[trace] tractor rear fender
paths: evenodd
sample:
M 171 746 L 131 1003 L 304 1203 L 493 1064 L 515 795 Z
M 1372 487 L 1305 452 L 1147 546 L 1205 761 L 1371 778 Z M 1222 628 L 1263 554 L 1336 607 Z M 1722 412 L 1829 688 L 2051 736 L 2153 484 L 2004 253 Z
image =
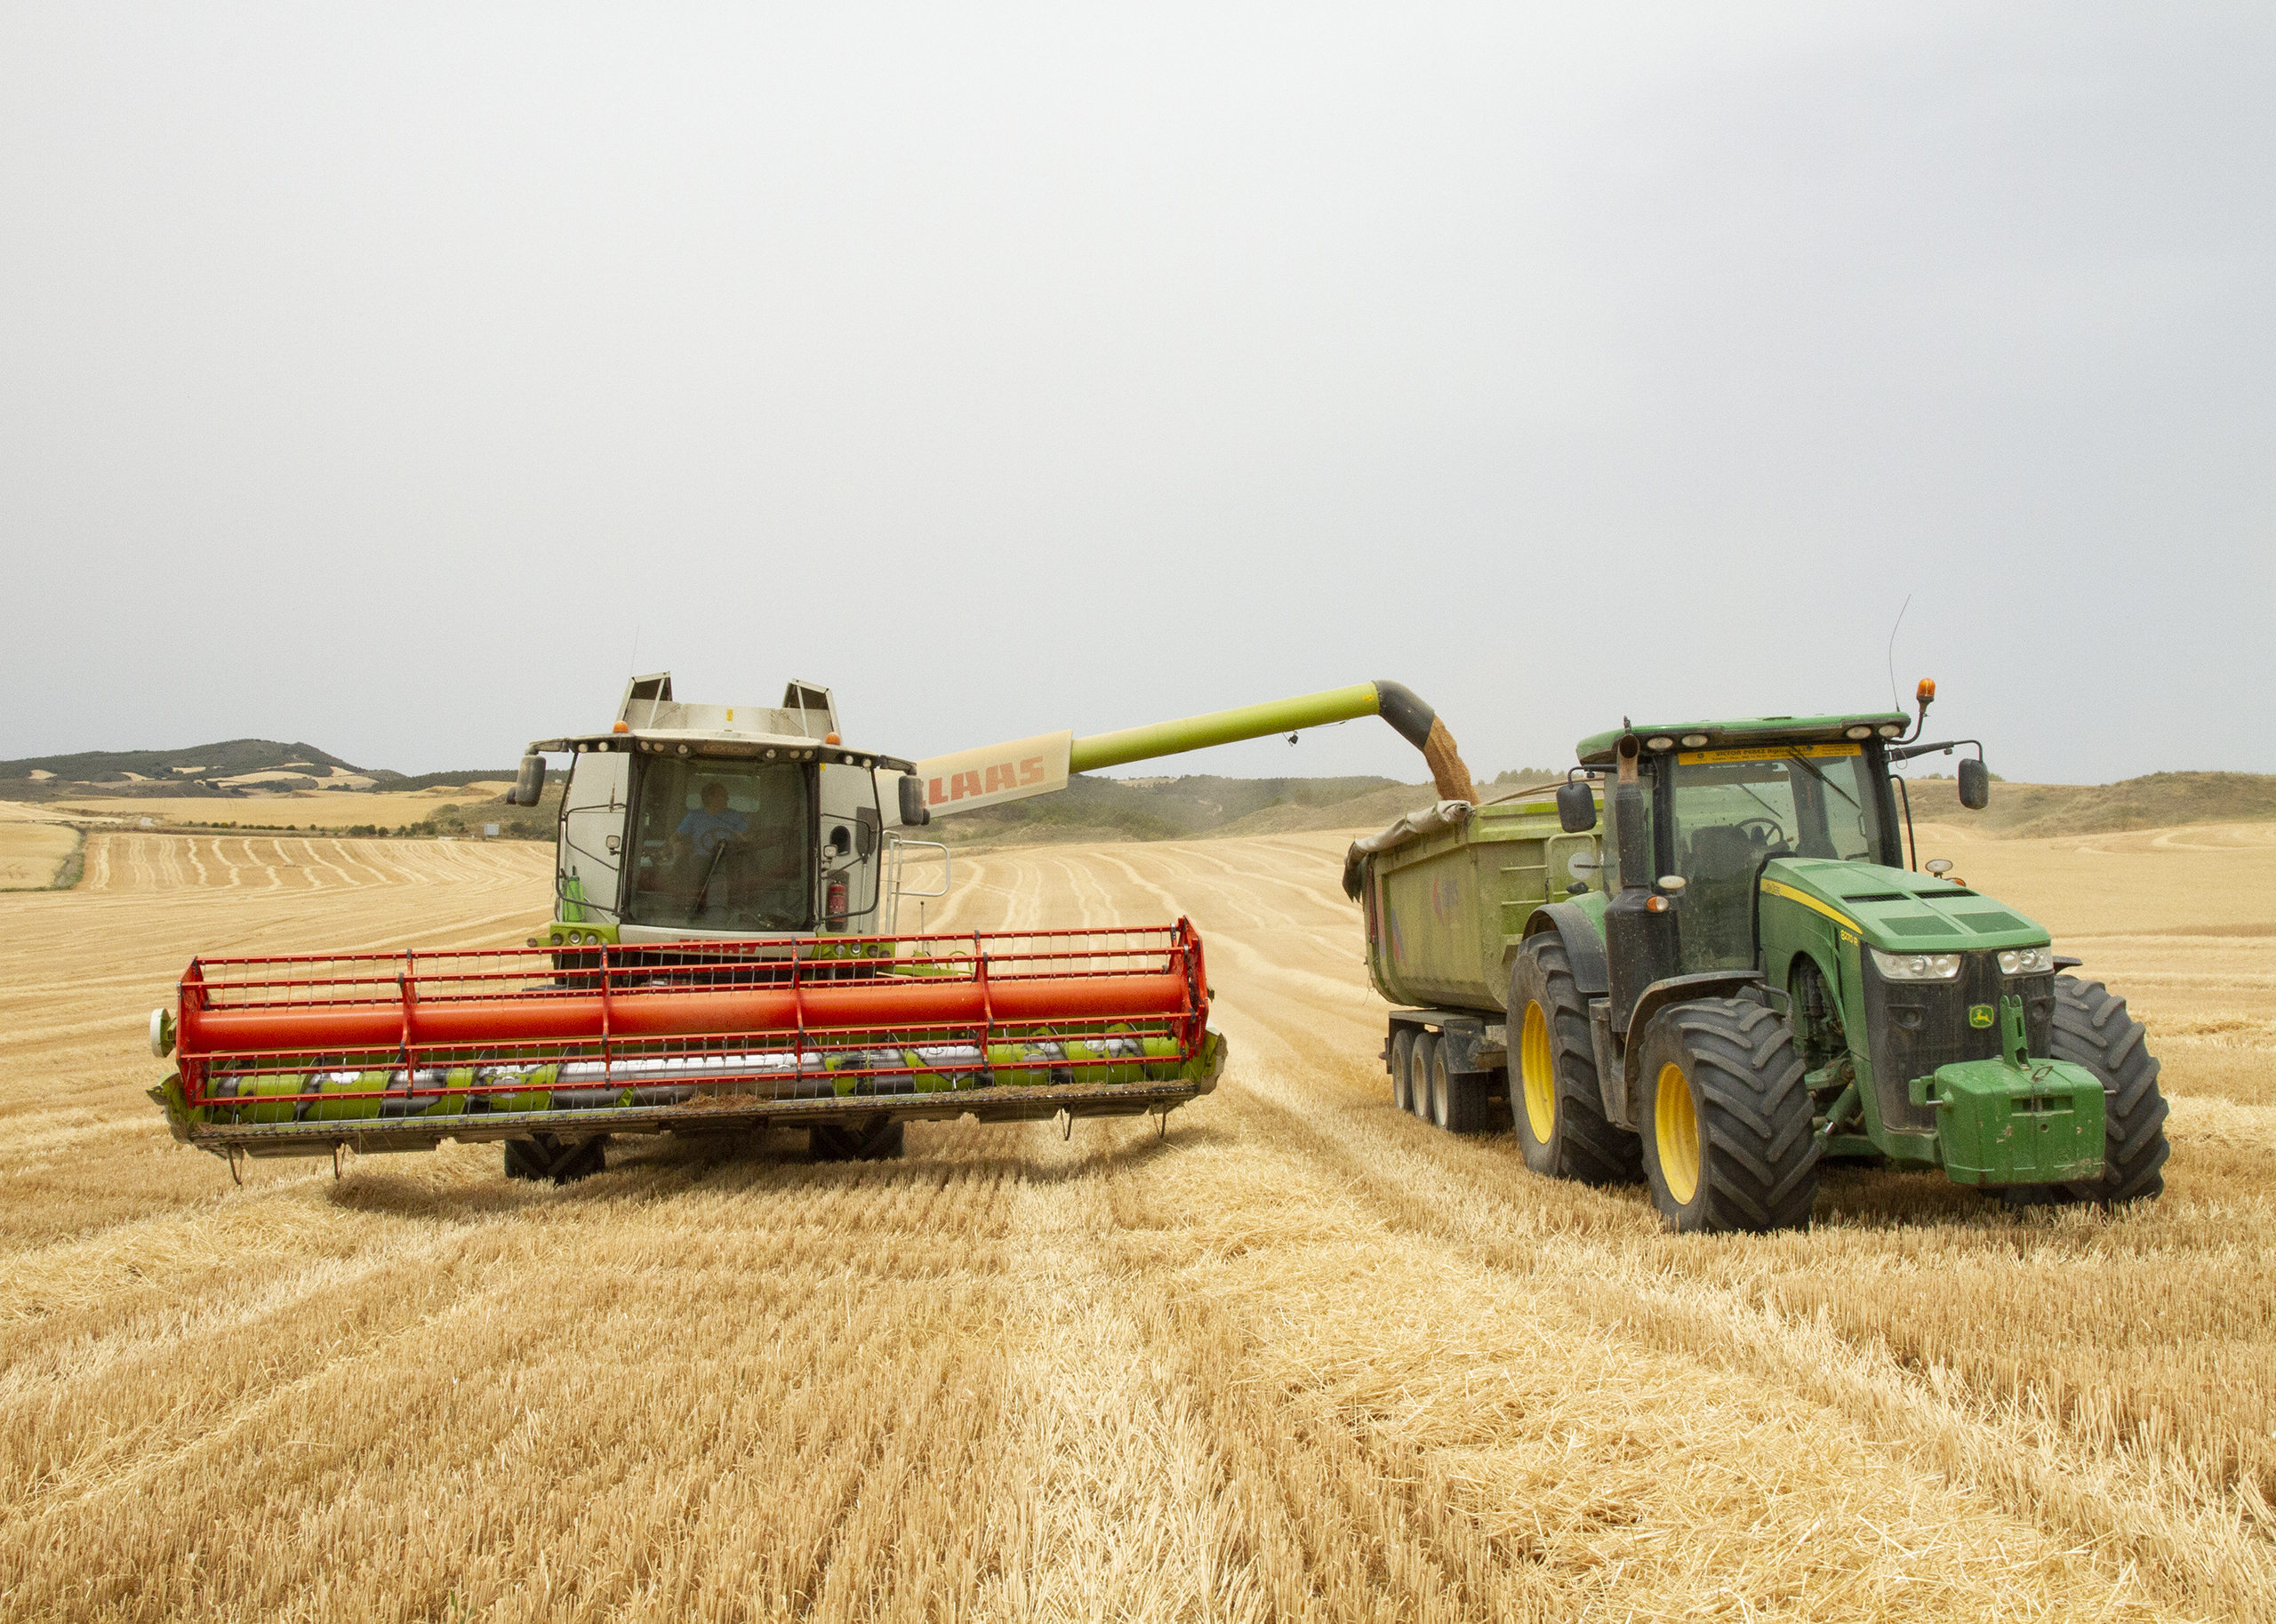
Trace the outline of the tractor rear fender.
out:
M 1702 999 L 1738 996 L 1748 988 L 1762 987 L 1763 979 L 1759 972 L 1717 971 L 1666 978 L 1650 984 L 1639 996 L 1627 1023 L 1623 1060 L 1623 1083 L 1628 1122 L 1641 1120 L 1641 1058 L 1650 1021 L 1666 1007 Z

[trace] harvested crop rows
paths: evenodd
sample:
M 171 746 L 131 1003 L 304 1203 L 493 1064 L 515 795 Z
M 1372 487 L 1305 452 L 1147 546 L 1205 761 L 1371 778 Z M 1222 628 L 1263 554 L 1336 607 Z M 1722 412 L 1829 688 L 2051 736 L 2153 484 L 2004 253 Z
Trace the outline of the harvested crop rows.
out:
M 3 897 L 0 1192 L 0 1608 L 17 1618 L 2026 1618 L 2270 1617 L 2276 1588 L 2276 829 L 2233 828 L 2012 843 L 1922 831 L 1976 884 L 2037 914 L 2151 1020 L 2174 1106 L 2168 1197 L 2144 1212 L 2010 1214 L 1941 1183 L 1834 1171 L 1808 1235 L 1703 1242 L 1663 1236 L 1639 1189 L 1596 1193 L 1527 1175 L 1503 1136 L 1459 1141 L 1392 1111 L 1334 835 L 1023 850 L 959 857 L 958 891 L 928 921 L 945 930 L 1194 919 L 1205 933 L 1234 1060 L 1223 1086 L 1170 1123 L 918 1126 L 898 1164 L 807 1166 L 796 1140 L 619 1142 L 610 1172 L 560 1190 L 506 1182 L 493 1146 L 330 1164 L 259 1163 L 238 1190 L 220 1162 L 174 1148 L 140 1093 L 156 1077 L 140 1028 L 191 954 L 518 941 L 545 914 L 548 853 L 522 844 L 95 835 L 78 890 Z

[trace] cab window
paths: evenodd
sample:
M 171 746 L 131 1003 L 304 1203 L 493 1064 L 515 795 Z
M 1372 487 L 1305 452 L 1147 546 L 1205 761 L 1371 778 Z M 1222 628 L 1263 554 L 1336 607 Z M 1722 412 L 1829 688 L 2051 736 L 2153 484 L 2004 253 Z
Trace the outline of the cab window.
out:
M 695 757 L 653 759 L 644 764 L 634 816 L 634 868 L 627 918 L 630 923 L 724 933 L 810 929 L 813 907 L 808 775 L 801 765 Z
M 1779 855 L 1881 862 L 1879 805 L 1862 746 L 1841 744 L 1688 752 L 1675 757 L 1672 801 L 1674 865 L 1687 884 L 1679 928 L 1683 972 L 1751 967 L 1752 892 L 1766 860 Z

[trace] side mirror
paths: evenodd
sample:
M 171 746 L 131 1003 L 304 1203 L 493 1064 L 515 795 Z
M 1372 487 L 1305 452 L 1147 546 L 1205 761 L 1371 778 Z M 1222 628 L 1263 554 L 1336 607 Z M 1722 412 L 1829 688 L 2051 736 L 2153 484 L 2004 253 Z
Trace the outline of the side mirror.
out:
M 509 798 L 511 804 L 522 806 L 533 806 L 539 804 L 544 783 L 546 764 L 542 756 L 532 754 L 522 758 L 515 787 Z
M 1959 798 L 1962 805 L 1971 810 L 1981 810 L 1987 805 L 1990 789 L 1990 775 L 1985 763 L 1979 758 L 1961 758 L 1957 766 Z
M 879 843 L 882 820 L 878 813 L 871 807 L 857 807 L 854 811 L 854 844 L 856 853 L 865 860 L 875 852 Z
M 1567 780 L 1558 789 L 1556 796 L 1561 828 L 1567 833 L 1583 833 L 1595 828 L 1598 820 L 1593 788 L 1590 780 Z
M 899 780 L 899 807 L 902 825 L 908 827 L 928 825 L 930 818 L 923 780 L 912 775 L 904 775 Z

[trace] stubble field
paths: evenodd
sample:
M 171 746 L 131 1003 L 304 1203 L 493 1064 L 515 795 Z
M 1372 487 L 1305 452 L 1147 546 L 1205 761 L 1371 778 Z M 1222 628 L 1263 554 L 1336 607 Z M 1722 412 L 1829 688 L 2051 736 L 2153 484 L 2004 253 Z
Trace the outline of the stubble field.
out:
M 1942 1183 L 1833 1170 L 1808 1234 L 1701 1241 L 1663 1235 L 1640 1188 L 1595 1192 L 1527 1174 L 1506 1136 L 1457 1140 L 1392 1110 L 1335 834 L 990 852 L 959 860 L 957 895 L 929 923 L 956 929 L 1193 918 L 1205 933 L 1233 1060 L 1224 1084 L 1170 1124 L 913 1125 L 902 1163 L 809 1167 L 797 1142 L 619 1141 L 608 1173 L 559 1190 L 505 1181 L 494 1146 L 350 1164 L 257 1163 L 237 1189 L 220 1162 L 174 1147 L 140 1092 L 156 1078 L 140 1028 L 193 953 L 517 943 L 544 914 L 548 852 L 521 844 L 95 834 L 76 891 L 0 896 L 0 1610 L 11 1618 L 742 1619 L 2186 1618 L 2276 1616 L 2276 828 L 2257 826 L 2016 843 L 1923 830 L 1973 884 L 2033 912 L 2150 1021 L 2173 1107 L 2167 1197 L 2143 1212 L 2009 1213 Z
M 267 795 L 217 796 L 106 796 L 95 794 L 38 804 L 36 811 L 50 816 L 69 816 L 137 828 L 145 818 L 160 826 L 260 825 L 276 828 L 342 830 L 365 825 L 383 829 L 400 828 L 432 818 L 441 807 L 454 806 L 467 815 L 495 819 L 513 816 L 513 811 L 495 800 L 512 785 L 507 781 L 484 781 L 407 791 L 301 790 Z

